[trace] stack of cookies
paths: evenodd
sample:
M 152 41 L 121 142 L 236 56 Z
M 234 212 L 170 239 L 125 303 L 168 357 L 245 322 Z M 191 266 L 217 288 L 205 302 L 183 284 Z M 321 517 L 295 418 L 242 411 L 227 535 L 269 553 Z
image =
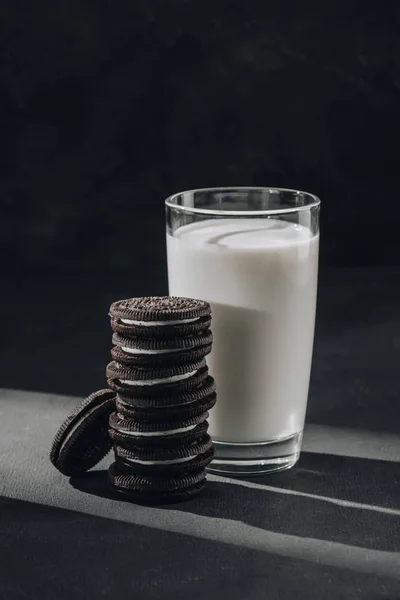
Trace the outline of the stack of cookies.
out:
M 109 471 L 110 482 L 117 491 L 127 494 L 134 500 L 146 502 L 170 502 L 188 498 L 200 492 L 205 485 L 206 467 L 213 459 L 213 450 L 207 423 L 208 411 L 214 406 L 216 399 L 214 379 L 209 375 L 205 359 L 211 349 L 212 335 L 210 330 L 211 312 L 209 304 L 199 300 L 171 297 L 152 297 L 123 300 L 112 304 L 110 310 L 113 338 L 112 361 L 107 368 L 108 385 L 116 392 L 116 409 L 109 418 L 109 432 L 114 446 L 115 460 Z

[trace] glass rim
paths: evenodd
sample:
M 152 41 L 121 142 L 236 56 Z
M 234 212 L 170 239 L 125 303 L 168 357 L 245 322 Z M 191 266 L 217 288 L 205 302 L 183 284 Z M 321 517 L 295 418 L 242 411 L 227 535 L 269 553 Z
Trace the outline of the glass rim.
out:
M 307 211 L 317 207 L 321 204 L 321 200 L 315 195 L 304 191 L 287 188 L 256 186 L 228 186 L 225 187 L 195 188 L 172 194 L 166 198 L 165 203 L 166 207 L 190 214 L 229 216 L 262 216 L 286 214 L 290 214 Z M 310 202 L 303 206 L 272 209 L 250 210 L 225 210 L 201 208 L 181 205 L 176 203 L 177 198 L 186 194 L 194 194 L 200 192 L 220 193 L 225 192 L 231 192 L 234 191 L 253 191 L 279 193 L 284 192 L 305 196 Z

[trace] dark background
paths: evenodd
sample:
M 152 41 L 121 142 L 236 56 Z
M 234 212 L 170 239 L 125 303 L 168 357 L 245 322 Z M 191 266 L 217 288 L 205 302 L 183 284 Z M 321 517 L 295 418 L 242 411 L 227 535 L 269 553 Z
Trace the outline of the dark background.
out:
M 1 1 L 0 9 L 0 242 L 3 333 L 1 340 L 0 386 L 84 395 L 105 384 L 104 368 L 108 358 L 111 339 L 107 316 L 110 301 L 123 297 L 167 292 L 164 241 L 164 197 L 181 189 L 218 185 L 261 185 L 291 187 L 313 192 L 322 198 L 321 281 L 314 378 L 323 378 L 320 338 L 349 324 L 364 324 L 383 311 L 397 319 L 399 237 L 400 43 L 400 4 L 396 1 L 267 2 L 263 0 L 120 0 L 116 2 L 80 0 Z M 328 392 L 334 386 L 334 372 L 327 380 Z

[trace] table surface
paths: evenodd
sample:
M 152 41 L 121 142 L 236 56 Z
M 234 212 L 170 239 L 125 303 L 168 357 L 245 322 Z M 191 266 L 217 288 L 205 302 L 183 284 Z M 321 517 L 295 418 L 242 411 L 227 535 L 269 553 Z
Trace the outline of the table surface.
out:
M 32 598 L 114 598 L 117 593 L 140 598 L 213 598 L 234 600 L 269 599 L 400 599 L 400 470 L 399 381 L 400 323 L 398 300 L 400 293 L 399 269 L 332 271 L 321 287 L 313 372 L 304 445 L 300 461 L 294 469 L 268 476 L 231 479 L 210 475 L 205 494 L 187 503 L 161 508 L 141 507 L 112 498 L 106 480 L 107 459 L 85 477 L 68 479 L 57 472 L 49 462 L 48 453 L 56 428 L 80 398 L 49 393 L 1 389 L 0 397 L 0 597 L 8 600 Z M 8 355 L 4 354 L 2 384 L 16 387 L 11 370 L 3 370 L 14 350 L 9 340 L 30 362 L 28 377 L 54 369 L 60 382 L 57 352 L 48 353 L 46 361 L 29 346 L 19 345 L 20 335 L 7 338 Z M 69 322 L 64 336 L 57 341 L 65 356 L 72 353 L 67 341 L 78 342 Z M 15 326 L 26 330 L 28 315 L 25 311 Z M 36 329 L 46 326 L 44 320 L 35 324 Z M 90 359 L 85 372 L 90 373 Z

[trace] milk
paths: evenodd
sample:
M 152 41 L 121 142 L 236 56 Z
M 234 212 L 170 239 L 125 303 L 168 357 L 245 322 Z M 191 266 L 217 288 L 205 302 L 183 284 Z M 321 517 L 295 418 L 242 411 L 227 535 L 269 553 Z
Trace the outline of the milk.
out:
M 212 307 L 213 350 L 207 362 L 217 385 L 217 402 L 210 415 L 210 433 L 214 440 L 235 443 L 254 443 L 276 440 L 302 432 L 306 410 L 313 343 L 316 300 L 318 256 L 318 236 L 314 236 L 307 227 L 274 219 L 223 219 L 206 220 L 182 227 L 167 237 L 169 288 L 170 294 L 208 300 Z

